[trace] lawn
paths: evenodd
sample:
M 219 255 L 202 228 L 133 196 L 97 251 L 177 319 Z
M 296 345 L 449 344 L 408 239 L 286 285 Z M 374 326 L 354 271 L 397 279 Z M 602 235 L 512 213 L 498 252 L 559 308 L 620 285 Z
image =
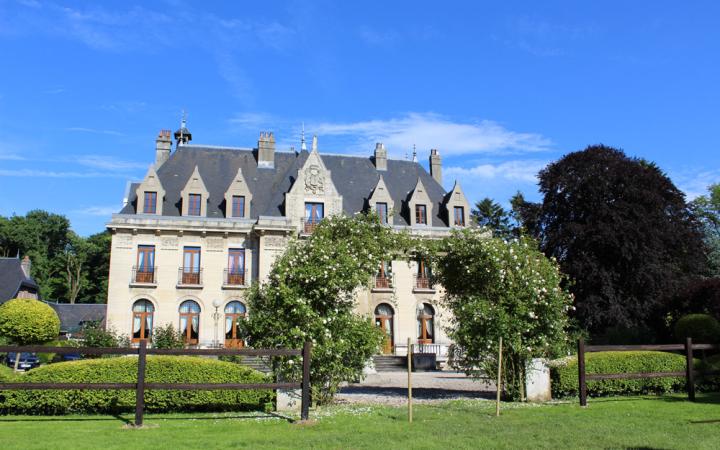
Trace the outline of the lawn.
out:
M 50 417 L 0 416 L 0 449 L 55 448 L 100 448 L 104 449 L 129 448 L 173 449 L 180 448 L 407 448 L 592 448 L 717 448 L 720 444 L 720 394 L 698 395 L 698 402 L 692 403 L 679 396 L 590 399 L 588 409 L 582 409 L 574 401 L 540 405 L 505 404 L 500 418 L 494 417 L 494 403 L 480 400 L 450 402 L 434 405 L 415 405 L 415 421 L 409 425 L 406 420 L 407 409 L 381 406 L 333 406 L 310 411 L 316 423 L 308 425 L 290 423 L 283 419 L 259 413 L 185 414 L 147 414 L 145 429 L 128 429 L 125 425 L 133 416 L 72 416 Z

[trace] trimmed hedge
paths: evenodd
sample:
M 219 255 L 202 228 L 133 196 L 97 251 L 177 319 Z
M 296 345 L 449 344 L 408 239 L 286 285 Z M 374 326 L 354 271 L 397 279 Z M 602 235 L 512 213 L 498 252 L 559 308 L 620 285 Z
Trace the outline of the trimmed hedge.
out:
M 715 343 L 720 341 L 720 324 L 716 319 L 709 315 L 705 314 L 689 314 L 680 318 L 675 325 L 674 330 L 675 338 L 683 342 L 687 337 L 691 337 L 694 343 Z
M 0 306 L 0 334 L 15 343 L 22 345 L 29 345 L 48 342 L 56 340 L 60 330 L 60 321 L 54 309 L 48 305 L 38 300 L 25 298 L 11 299 Z
M 4 365 L 0 365 L 0 382 L 9 382 L 14 381 L 14 380 L 16 376 L 13 369 L 8 367 Z
M 16 414 L 117 413 L 135 410 L 135 390 L 22 390 L 22 391 L 0 391 L 0 413 Z M 270 381 L 264 374 L 245 367 L 208 358 L 176 356 L 148 356 L 146 370 L 146 382 L 185 383 L 217 383 L 226 382 L 249 383 L 265 383 Z M 147 411 L 155 412 L 198 411 L 215 411 L 265 409 L 272 398 L 272 390 L 241 390 L 187 391 L 145 390 L 145 406 Z M 108 359 L 94 359 L 52 364 L 34 369 L 16 378 L 17 382 L 75 382 L 98 383 L 103 382 L 136 383 L 138 357 L 121 357 Z
M 656 372 L 685 371 L 685 356 L 673 353 L 649 351 L 628 351 L 626 352 L 598 352 L 586 353 L 586 374 L 595 374 Z M 684 377 L 665 377 L 661 378 L 587 381 L 588 396 L 633 395 L 655 393 L 659 394 L 685 390 L 686 383 Z M 551 365 L 552 391 L 554 397 L 578 396 L 578 373 L 577 356 L 573 356 L 554 361 Z

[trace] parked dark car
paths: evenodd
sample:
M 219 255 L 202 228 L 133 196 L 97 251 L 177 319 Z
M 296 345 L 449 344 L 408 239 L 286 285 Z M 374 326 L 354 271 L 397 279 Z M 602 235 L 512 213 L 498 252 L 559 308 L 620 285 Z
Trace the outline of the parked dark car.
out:
M 68 354 L 64 354 L 60 355 L 60 360 L 63 361 L 74 361 L 81 360 L 83 356 L 79 353 L 70 353 Z
M 35 353 L 23 352 L 20 355 L 20 359 L 19 363 L 18 368 L 24 370 L 28 370 L 40 366 L 40 359 Z M 16 352 L 9 352 L 7 355 L 6 362 L 7 366 L 14 368 L 15 364 Z

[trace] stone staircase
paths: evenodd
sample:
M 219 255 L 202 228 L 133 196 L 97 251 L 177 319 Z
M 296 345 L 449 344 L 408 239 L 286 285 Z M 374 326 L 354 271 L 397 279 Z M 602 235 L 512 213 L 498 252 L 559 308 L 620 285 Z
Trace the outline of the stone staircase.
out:
M 385 355 L 377 355 L 373 356 L 373 360 L 376 371 L 381 372 L 386 372 L 407 371 L 407 358 L 403 356 Z

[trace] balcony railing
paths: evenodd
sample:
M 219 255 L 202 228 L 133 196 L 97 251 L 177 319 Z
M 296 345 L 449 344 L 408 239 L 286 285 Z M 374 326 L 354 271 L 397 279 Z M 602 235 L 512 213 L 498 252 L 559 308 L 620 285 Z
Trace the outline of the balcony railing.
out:
M 245 271 L 242 269 L 224 269 L 224 275 L 223 280 L 225 286 L 245 286 Z
M 131 284 L 157 284 L 156 278 L 157 268 L 155 267 L 144 267 L 138 268 L 137 266 L 133 266 L 132 269 Z
M 392 282 L 392 278 L 387 276 L 376 276 L 375 279 L 374 289 L 392 289 L 393 285 Z
M 315 229 L 319 224 L 321 222 L 322 218 L 307 218 L 303 219 L 303 231 L 305 234 L 309 234 L 313 233 Z
M 202 268 L 185 268 L 181 267 L 178 271 L 178 285 L 187 286 L 202 286 Z
M 433 286 L 431 278 L 426 275 L 422 275 L 414 274 L 414 289 L 419 290 L 434 290 L 434 286 Z

